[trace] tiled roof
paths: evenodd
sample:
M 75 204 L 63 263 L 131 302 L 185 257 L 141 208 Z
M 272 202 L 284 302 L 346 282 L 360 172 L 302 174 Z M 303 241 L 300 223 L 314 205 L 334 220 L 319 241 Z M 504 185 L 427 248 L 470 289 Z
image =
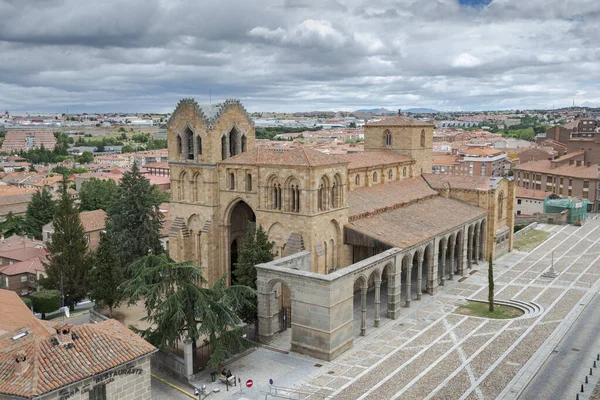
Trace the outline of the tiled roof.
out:
M 432 163 L 434 165 L 455 165 L 460 159 L 460 157 L 447 154 L 446 155 L 442 155 L 434 157 Z
M 350 162 L 348 166 L 348 170 L 355 169 L 365 168 L 382 165 L 388 165 L 402 163 L 409 163 L 412 161 L 410 158 L 384 151 L 370 151 L 366 152 L 345 154 L 338 154 L 335 156 Z
M 105 228 L 106 212 L 103 209 L 83 212 L 79 214 L 81 222 L 83 226 L 85 232 L 90 232 L 100 230 Z
M 521 188 L 523 187 L 516 187 L 516 197 L 519 198 L 525 198 L 532 199 L 543 200 L 550 196 L 552 193 L 547 192 L 540 190 Z
M 431 123 L 419 120 L 405 116 L 396 116 L 394 117 L 388 118 L 377 121 L 367 123 L 365 126 L 369 127 L 372 126 L 413 126 L 434 127 L 435 125 Z
M 464 154 L 468 156 L 494 156 L 502 154 L 502 151 L 497 149 L 492 148 L 476 147 L 469 147 L 464 150 L 463 151 Z
M 411 178 L 382 184 L 378 184 L 368 187 L 360 187 L 348 192 L 349 218 L 356 218 L 362 215 L 384 209 L 394 208 L 423 198 L 437 195 L 437 192 L 431 189 L 423 179 L 419 178 Z
M 440 196 L 436 196 L 414 202 L 408 205 L 385 212 L 375 214 L 371 216 L 350 221 L 347 227 L 379 241 L 394 247 L 405 248 L 424 242 L 439 234 L 446 232 L 463 224 L 481 217 L 487 213 L 484 209 L 453 199 L 448 199 Z
M 73 343 L 69 345 L 60 344 L 54 337 L 57 330 L 65 325 L 61 322 L 52 324 L 37 320 L 18 297 L 0 293 L 1 300 L 8 299 L 11 306 L 0 309 L 0 329 L 10 331 L 0 336 L 0 394 L 29 398 L 36 397 L 127 363 L 137 358 L 154 352 L 155 348 L 117 321 L 112 319 L 95 324 L 87 324 L 69 327 L 71 335 L 66 338 Z M 27 368 L 21 373 L 17 372 L 16 363 L 17 354 L 25 356 Z M 15 334 L 27 332 L 25 336 L 14 340 Z M 1 289 L 0 292 L 9 292 Z
M 515 171 L 517 170 L 563 176 L 586 179 L 599 179 L 599 174 L 598 165 L 594 164 L 590 166 L 564 165 L 558 166 L 554 168 L 551 168 L 551 160 L 540 160 L 526 163 L 515 167 Z
M 322 166 L 340 164 L 344 164 L 348 162 L 338 156 L 330 155 L 302 146 L 278 151 L 260 146 L 222 161 L 221 164 L 239 164 L 297 166 Z
M 503 178 L 482 176 L 465 176 L 451 175 L 429 174 L 422 174 L 423 178 L 427 181 L 432 188 L 439 191 L 443 190 L 452 189 L 487 191 L 496 188 L 498 184 Z
M 168 163 L 169 162 L 156 162 L 154 163 L 150 163 L 143 166 L 142 168 L 158 168 L 167 169 L 169 168 Z
M 11 276 L 25 274 L 27 273 L 32 274 L 36 274 L 37 271 L 46 271 L 39 257 L 32 259 L 23 261 L 15 263 L 0 267 L 0 274 Z

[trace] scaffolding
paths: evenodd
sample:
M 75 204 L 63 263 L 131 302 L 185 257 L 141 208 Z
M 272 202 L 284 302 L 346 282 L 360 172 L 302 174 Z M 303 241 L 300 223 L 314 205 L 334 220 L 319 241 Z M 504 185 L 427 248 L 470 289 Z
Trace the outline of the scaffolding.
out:
M 566 210 L 569 210 L 568 223 L 571 224 L 579 224 L 584 222 L 587 217 L 587 207 L 590 202 L 587 200 L 581 200 L 572 196 L 572 198 L 554 199 L 548 198 L 544 200 L 544 212 L 546 213 L 559 214 Z

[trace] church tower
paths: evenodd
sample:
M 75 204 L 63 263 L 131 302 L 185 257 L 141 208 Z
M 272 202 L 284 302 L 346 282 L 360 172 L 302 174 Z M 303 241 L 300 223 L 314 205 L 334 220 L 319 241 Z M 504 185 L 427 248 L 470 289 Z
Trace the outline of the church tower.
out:
M 430 123 L 425 122 L 404 116 L 397 116 L 391 118 L 369 123 L 364 126 L 365 136 L 365 151 L 379 151 L 383 150 L 404 156 L 409 158 L 415 160 L 414 169 L 411 176 L 417 176 L 423 173 L 432 173 L 432 159 L 433 133 L 434 125 Z
M 177 261 L 192 260 L 202 267 L 208 267 L 205 276 L 212 284 L 219 278 L 219 271 L 208 266 L 220 264 L 218 249 L 222 246 L 219 237 L 219 182 L 218 163 L 253 148 L 255 144 L 255 129 L 252 121 L 239 101 L 231 99 L 219 104 L 200 105 L 193 99 L 184 99 L 179 102 L 168 123 L 167 131 L 168 153 L 171 181 L 171 215 L 172 223 L 169 236 L 169 248 L 170 256 Z

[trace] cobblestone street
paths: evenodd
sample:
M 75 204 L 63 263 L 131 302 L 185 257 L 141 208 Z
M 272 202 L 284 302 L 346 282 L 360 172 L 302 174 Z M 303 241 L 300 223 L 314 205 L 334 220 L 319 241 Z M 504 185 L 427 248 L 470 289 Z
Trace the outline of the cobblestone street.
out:
M 514 252 L 495 261 L 496 300 L 517 300 L 536 303 L 542 309 L 513 320 L 492 320 L 453 314 L 453 310 L 467 298 L 487 299 L 487 264 L 474 265 L 471 271 L 467 270 L 465 280 L 448 282 L 433 296 L 424 296 L 422 302 L 413 302 L 413 308 L 403 310 L 401 318 L 395 321 L 382 319 L 382 326 L 376 330 L 371 319 L 367 337 L 356 337 L 353 348 L 331 363 L 323 362 L 322 373 L 305 380 L 295 387 L 303 393 L 312 393 L 311 399 L 329 398 L 346 399 L 430 399 L 434 398 L 469 399 L 515 398 L 552 350 L 552 345 L 565 331 L 598 289 L 596 283 L 600 277 L 600 222 L 589 218 L 583 227 L 567 226 L 545 226 L 541 228 L 551 232 L 549 239 L 529 253 Z M 557 278 L 545 278 L 540 275 L 551 265 L 553 252 Z

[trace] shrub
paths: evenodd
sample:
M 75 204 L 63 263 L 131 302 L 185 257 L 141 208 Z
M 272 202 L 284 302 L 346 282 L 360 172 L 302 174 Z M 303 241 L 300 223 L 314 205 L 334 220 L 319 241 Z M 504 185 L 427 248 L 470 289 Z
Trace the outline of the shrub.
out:
M 33 307 L 35 312 L 40 313 L 49 313 L 57 310 L 60 306 L 60 292 L 57 290 L 40 290 L 42 291 L 35 292 L 32 296 Z
M 21 297 L 22 301 L 26 304 L 29 309 L 31 309 L 32 305 L 32 301 L 31 298 L 25 297 Z

